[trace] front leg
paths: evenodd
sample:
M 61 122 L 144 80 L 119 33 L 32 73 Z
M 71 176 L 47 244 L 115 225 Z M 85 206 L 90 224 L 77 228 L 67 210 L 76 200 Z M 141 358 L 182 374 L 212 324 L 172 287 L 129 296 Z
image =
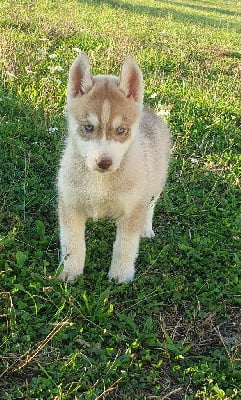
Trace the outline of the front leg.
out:
M 142 210 L 137 209 L 131 216 L 123 217 L 117 221 L 117 230 L 116 239 L 113 248 L 113 253 L 111 265 L 108 276 L 109 276 L 109 279 L 115 279 L 118 283 L 132 281 L 134 277 L 135 272 L 135 268 L 134 264 L 138 253 L 140 237 L 143 224 L 143 215 Z
M 85 216 L 80 213 L 75 209 L 71 208 L 65 204 L 61 199 L 59 202 L 59 216 L 60 232 L 61 254 L 61 260 L 64 264 L 64 268 L 59 277 L 62 281 L 74 281 L 79 275 L 83 273 L 85 258 L 85 224 L 86 220 Z

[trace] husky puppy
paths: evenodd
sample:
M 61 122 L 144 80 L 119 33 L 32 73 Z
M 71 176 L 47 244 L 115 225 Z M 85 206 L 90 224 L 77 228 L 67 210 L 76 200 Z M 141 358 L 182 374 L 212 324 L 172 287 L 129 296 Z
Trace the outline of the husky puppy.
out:
M 109 75 L 92 76 L 88 57 L 82 52 L 75 60 L 70 68 L 67 92 L 67 111 L 69 132 L 58 175 L 58 209 L 62 260 L 64 267 L 59 278 L 72 281 L 83 272 L 85 260 L 85 224 L 87 219 L 111 218 L 116 221 L 117 230 L 111 265 L 108 276 L 118 282 L 125 282 L 133 280 L 135 271 L 134 263 L 138 253 L 139 242 L 141 237 L 153 238 L 152 221 L 154 206 L 165 185 L 167 174 L 170 151 L 170 139 L 168 127 L 152 112 L 143 106 L 143 83 L 142 74 L 135 60 L 131 57 L 125 58 L 119 78 Z

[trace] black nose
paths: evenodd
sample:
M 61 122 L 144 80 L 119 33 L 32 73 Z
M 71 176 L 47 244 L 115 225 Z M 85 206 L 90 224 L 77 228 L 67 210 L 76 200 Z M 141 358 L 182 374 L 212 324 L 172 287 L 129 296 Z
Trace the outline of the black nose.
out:
M 110 168 L 112 164 L 112 160 L 109 158 L 105 158 L 101 159 L 98 163 L 97 161 L 97 166 L 101 169 L 105 170 Z

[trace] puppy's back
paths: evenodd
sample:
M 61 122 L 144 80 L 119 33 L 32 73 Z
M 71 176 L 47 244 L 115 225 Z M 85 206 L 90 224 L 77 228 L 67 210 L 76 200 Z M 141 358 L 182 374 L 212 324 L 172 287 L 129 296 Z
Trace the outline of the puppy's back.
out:
M 167 173 L 170 155 L 170 149 L 171 145 L 170 132 L 166 123 L 162 120 L 152 111 L 145 107 L 143 109 L 140 125 L 139 137 L 138 138 L 141 143 L 141 147 L 147 169 L 148 179 L 156 184 L 161 187 L 162 187 L 161 192 L 165 184 Z

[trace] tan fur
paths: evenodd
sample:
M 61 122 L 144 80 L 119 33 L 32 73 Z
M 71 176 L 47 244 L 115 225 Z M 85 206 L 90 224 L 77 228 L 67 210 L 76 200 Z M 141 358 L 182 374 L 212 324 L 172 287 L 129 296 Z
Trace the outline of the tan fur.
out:
M 130 57 L 125 60 L 119 79 L 112 76 L 100 76 L 92 77 L 87 56 L 82 53 L 74 62 L 70 70 L 67 104 L 69 127 L 69 135 L 61 163 L 58 178 L 60 235 L 62 258 L 65 267 L 60 277 L 64 280 L 73 280 L 84 271 L 85 245 L 84 233 L 86 220 L 107 217 L 116 219 L 117 231 L 109 277 L 121 283 L 134 278 L 134 264 L 138 251 L 140 237 L 153 237 L 152 220 L 154 205 L 164 188 L 167 174 L 170 150 L 170 139 L 168 127 L 154 113 L 143 107 L 142 102 L 143 94 L 142 75 L 134 59 Z

